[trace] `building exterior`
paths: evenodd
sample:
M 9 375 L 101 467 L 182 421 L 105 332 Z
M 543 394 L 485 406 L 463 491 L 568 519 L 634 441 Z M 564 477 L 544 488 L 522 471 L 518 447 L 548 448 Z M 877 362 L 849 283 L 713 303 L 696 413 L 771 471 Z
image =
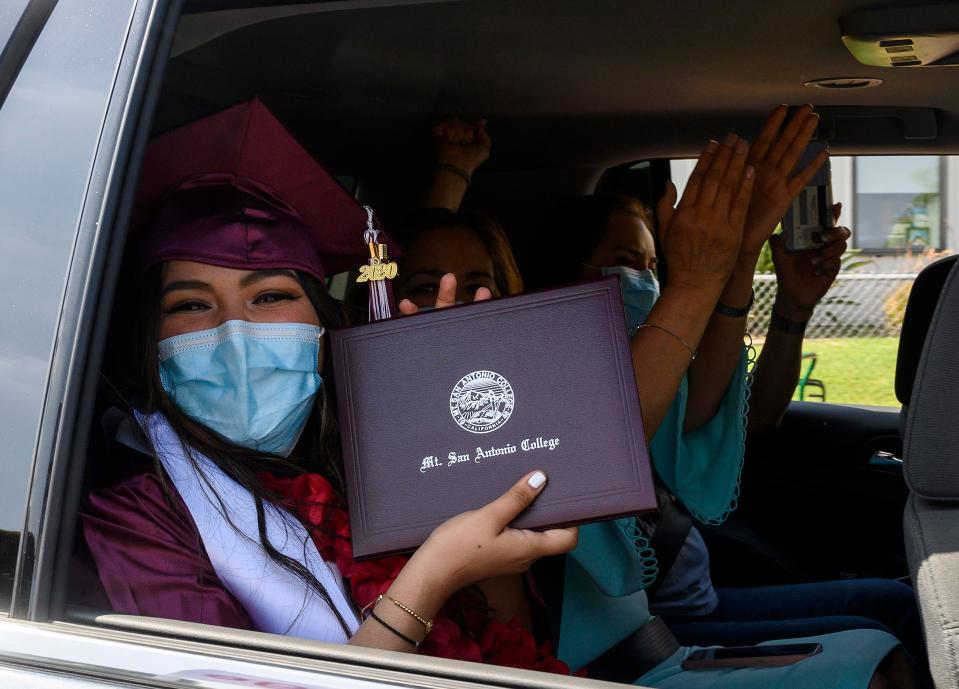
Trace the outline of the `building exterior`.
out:
M 959 156 L 835 156 L 831 158 L 833 199 L 843 205 L 841 223 L 853 230 L 851 247 L 873 260 L 859 268 L 858 273 L 915 273 L 939 253 L 948 252 L 959 243 L 959 229 L 952 216 L 959 211 Z M 675 159 L 672 163 L 673 178 L 681 191 L 696 161 Z

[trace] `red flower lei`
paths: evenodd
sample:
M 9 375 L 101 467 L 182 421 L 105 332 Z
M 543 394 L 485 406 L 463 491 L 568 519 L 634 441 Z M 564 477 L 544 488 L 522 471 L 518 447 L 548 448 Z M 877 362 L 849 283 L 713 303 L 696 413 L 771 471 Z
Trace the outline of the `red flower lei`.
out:
M 318 474 L 305 474 L 292 478 L 277 478 L 268 473 L 261 473 L 259 477 L 266 488 L 286 498 L 286 504 L 309 529 L 317 549 L 326 561 L 335 563 L 341 574 L 349 583 L 354 603 L 365 606 L 387 591 L 408 560 L 402 555 L 358 562 L 353 559 L 350 529 L 347 510 L 341 505 L 329 482 Z M 532 634 L 515 619 L 507 624 L 494 620 L 486 622 L 479 634 L 471 634 L 442 611 L 434 620 L 433 628 L 420 648 L 420 652 L 434 656 L 570 675 L 569 667 L 553 655 L 549 641 L 538 645 Z

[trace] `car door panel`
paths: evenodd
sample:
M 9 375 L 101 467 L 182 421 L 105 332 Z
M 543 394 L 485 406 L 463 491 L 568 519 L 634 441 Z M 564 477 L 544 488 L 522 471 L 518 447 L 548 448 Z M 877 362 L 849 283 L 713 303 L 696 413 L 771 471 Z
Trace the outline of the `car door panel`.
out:
M 749 439 L 737 519 L 744 521 L 773 548 L 786 553 L 804 577 L 818 579 L 857 576 L 901 577 L 906 574 L 901 519 L 907 493 L 897 457 L 901 454 L 898 411 L 794 401 L 779 428 L 766 436 Z M 720 571 L 716 583 L 760 583 L 750 579 L 748 562 L 744 562 L 738 572 Z

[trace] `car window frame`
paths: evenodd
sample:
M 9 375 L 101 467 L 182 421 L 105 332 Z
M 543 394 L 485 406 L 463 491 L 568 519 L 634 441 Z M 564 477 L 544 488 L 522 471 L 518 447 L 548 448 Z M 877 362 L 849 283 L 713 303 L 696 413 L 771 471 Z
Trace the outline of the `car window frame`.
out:
M 246 666 L 246 671 L 267 680 L 258 686 L 297 689 L 298 685 L 268 678 L 291 671 L 304 678 L 311 689 L 327 685 L 340 689 L 434 688 L 463 689 L 605 689 L 609 683 L 594 679 L 348 645 L 326 643 L 260 632 L 213 627 L 206 625 L 113 614 L 100 616 L 97 626 L 72 622 L 59 622 L 52 625 L 13 620 L 6 623 L 18 635 L 8 648 L 2 647 L 4 626 L 0 624 L 0 680 L 5 665 L 29 668 L 46 668 L 115 683 L 137 678 L 139 686 L 178 687 L 184 684 L 162 680 L 182 670 L 229 671 L 240 661 Z M 164 657 L 163 675 L 158 677 L 147 670 L 161 653 Z M 56 645 L 56 654 L 44 651 Z
M 85 456 L 108 317 L 99 306 L 112 303 L 113 292 L 121 261 L 126 234 L 115 229 L 126 226 L 132 206 L 133 190 L 155 108 L 149 105 L 150 98 L 157 99 L 162 75 L 155 71 L 165 65 L 181 0 L 130 0 L 131 12 L 108 103 L 100 125 L 99 143 L 87 183 L 57 326 L 57 339 L 47 379 L 39 438 L 36 444 L 26 515 L 15 579 L 11 617 L 45 622 L 60 614 L 69 568 Z M 154 29 L 162 21 L 163 30 Z

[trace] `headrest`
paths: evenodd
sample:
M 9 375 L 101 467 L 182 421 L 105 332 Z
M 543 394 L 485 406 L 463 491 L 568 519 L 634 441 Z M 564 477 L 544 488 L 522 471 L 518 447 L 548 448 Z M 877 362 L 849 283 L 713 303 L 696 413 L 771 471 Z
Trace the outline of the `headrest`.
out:
M 909 405 L 920 359 L 935 309 L 947 277 L 959 255 L 952 255 L 933 262 L 923 269 L 917 277 L 910 292 L 901 330 L 895 377 L 895 390 L 897 398 L 902 405 Z
M 954 260 L 947 264 L 950 268 L 931 318 L 928 333 L 916 371 L 904 432 L 904 465 L 906 481 L 912 491 L 924 498 L 935 500 L 959 500 L 959 424 L 956 419 L 959 408 L 959 363 L 955 354 L 959 351 L 959 274 Z M 917 296 L 915 288 L 908 303 L 907 316 Z M 926 269 L 923 275 L 932 267 L 943 265 L 943 260 Z M 935 294 L 929 291 L 927 298 L 934 298 Z

